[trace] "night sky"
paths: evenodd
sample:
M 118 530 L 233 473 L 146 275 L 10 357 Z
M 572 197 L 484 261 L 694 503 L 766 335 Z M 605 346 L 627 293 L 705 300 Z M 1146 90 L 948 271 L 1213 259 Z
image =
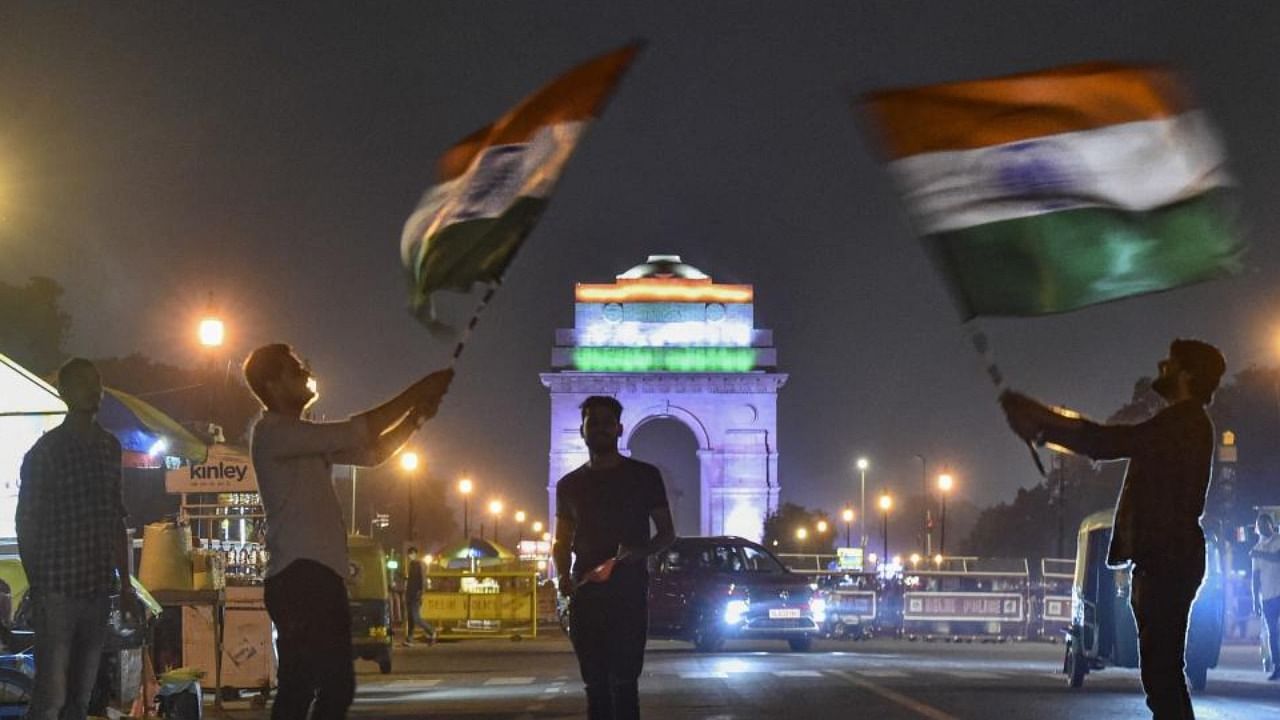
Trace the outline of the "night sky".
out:
M 1118 407 L 1179 334 L 1221 344 L 1234 370 L 1280 357 L 1276 187 L 1280 187 L 1280 75 L 1276 49 L 1280 5 L 1272 2 L 984 2 L 685 3 L 481 2 L 326 5 L 177 4 L 0 5 L 0 281 L 49 274 L 68 288 L 64 306 L 75 317 L 70 352 L 96 357 L 140 352 L 181 365 L 202 362 L 193 329 L 211 291 L 228 324 L 234 358 L 265 341 L 288 340 L 314 364 L 324 394 L 318 410 L 333 418 L 364 408 L 445 361 L 450 350 L 409 318 L 397 247 L 402 223 L 428 184 L 441 151 L 574 63 L 643 36 L 651 42 L 569 166 L 547 213 L 522 252 L 464 356 L 442 414 L 417 439 L 437 477 L 472 473 L 484 497 L 495 491 L 528 508 L 545 508 L 549 403 L 537 375 L 548 368 L 554 329 L 571 326 L 574 282 L 606 282 L 652 253 L 675 253 L 720 281 L 755 284 L 757 326 L 774 329 L 782 371 L 792 376 L 779 398 L 782 498 L 832 509 L 851 497 L 854 456 L 871 458 L 870 486 L 913 491 L 920 483 L 919 454 L 956 475 L 960 495 L 984 505 L 1038 480 L 1023 448 L 1008 432 L 944 289 L 910 230 L 848 99 L 873 88 L 979 77 L 1097 59 L 1164 61 L 1182 68 L 1224 133 L 1243 192 L 1252 252 L 1248 276 L 1049 318 L 985 322 L 1001 364 L 1015 386 L 1101 417 Z

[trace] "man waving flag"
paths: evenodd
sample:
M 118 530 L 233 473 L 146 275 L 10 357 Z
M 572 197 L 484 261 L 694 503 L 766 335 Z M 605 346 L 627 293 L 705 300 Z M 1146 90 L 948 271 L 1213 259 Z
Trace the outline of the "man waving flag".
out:
M 422 320 L 435 321 L 431 295 L 442 289 L 467 292 L 477 283 L 497 284 L 541 214 L 564 167 L 589 124 L 597 118 L 641 46 L 635 43 L 574 67 L 526 99 L 494 123 L 466 137 L 445 153 L 439 164 L 438 183 L 429 188 L 405 224 L 401 242 L 401 256 L 412 283 L 411 309 Z
M 1107 301 L 1163 290 L 1238 272 L 1244 247 L 1236 231 L 1224 151 L 1205 113 L 1194 106 L 1175 74 L 1161 67 L 1089 64 L 998 78 L 878 92 L 866 97 L 865 107 L 883 138 L 889 168 L 916 226 L 946 277 L 966 320 L 978 315 L 1026 316 L 1068 311 Z

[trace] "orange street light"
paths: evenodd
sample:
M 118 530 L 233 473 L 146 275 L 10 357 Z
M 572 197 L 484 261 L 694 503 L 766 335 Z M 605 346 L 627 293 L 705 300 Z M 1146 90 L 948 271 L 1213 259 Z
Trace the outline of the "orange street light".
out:
M 458 480 L 457 489 L 463 498 L 464 508 L 464 539 L 469 541 L 470 537 L 469 528 L 469 496 L 472 492 L 474 488 L 473 481 L 469 478 L 465 477 Z
M 819 520 L 816 524 L 816 528 L 818 533 L 826 533 L 828 529 L 828 525 L 827 521 L 823 520 Z
M 400 465 L 403 470 L 411 472 L 418 468 L 420 459 L 417 453 L 412 451 L 405 451 L 400 453 Z
M 215 317 L 204 317 L 199 323 L 198 328 L 198 338 L 201 345 L 208 348 L 221 347 L 225 340 L 225 327 L 223 321 Z

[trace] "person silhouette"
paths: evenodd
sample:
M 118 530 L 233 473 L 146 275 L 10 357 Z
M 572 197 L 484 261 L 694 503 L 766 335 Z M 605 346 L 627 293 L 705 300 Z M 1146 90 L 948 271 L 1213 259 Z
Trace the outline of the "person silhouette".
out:
M 1151 388 L 1169 404 L 1152 418 L 1136 425 L 1103 425 L 1056 411 L 1018 392 L 1006 391 L 1000 399 L 1010 427 L 1023 440 L 1060 446 L 1098 460 L 1130 459 L 1116 507 L 1113 533 L 1107 561 L 1114 568 L 1131 567 L 1131 608 L 1138 630 L 1141 680 L 1154 720 L 1182 720 L 1195 718 L 1183 671 L 1189 610 L 1204 576 L 1206 557 L 1205 537 L 1200 522 L 1209 485 L 1216 435 L 1207 411 L 1227 365 L 1219 349 L 1198 340 L 1177 339 L 1172 342 L 1168 357 L 1158 364 L 1159 374 Z

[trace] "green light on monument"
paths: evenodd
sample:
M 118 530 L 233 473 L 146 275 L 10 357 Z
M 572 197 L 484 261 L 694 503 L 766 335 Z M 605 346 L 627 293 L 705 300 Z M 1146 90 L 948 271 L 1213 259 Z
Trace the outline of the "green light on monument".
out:
M 587 372 L 662 372 L 691 373 L 703 372 L 726 373 L 750 372 L 756 365 L 756 350 L 752 348 L 728 347 L 666 347 L 656 348 L 634 347 L 578 347 L 573 350 L 574 365 L 577 370 Z

